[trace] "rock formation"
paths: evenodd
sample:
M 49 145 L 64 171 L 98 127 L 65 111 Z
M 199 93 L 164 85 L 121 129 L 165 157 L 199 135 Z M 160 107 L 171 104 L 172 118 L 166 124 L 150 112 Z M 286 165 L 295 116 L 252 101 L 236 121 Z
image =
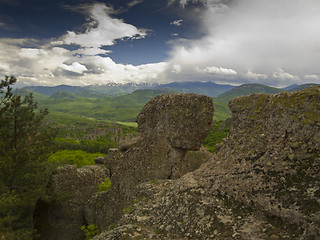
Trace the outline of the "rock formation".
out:
M 82 225 L 91 224 L 97 225 L 100 230 L 105 229 L 110 225 L 116 223 L 124 213 L 122 209 L 129 208 L 135 199 L 136 187 L 143 182 L 156 182 L 160 179 L 177 179 L 187 172 L 193 171 L 210 158 L 210 153 L 201 147 L 203 141 L 212 128 L 213 120 L 213 102 L 210 97 L 191 94 L 169 94 L 156 97 L 147 103 L 137 118 L 140 134 L 138 138 L 132 139 L 119 145 L 119 149 L 110 149 L 109 153 L 105 159 L 96 159 L 96 163 L 103 163 L 102 167 L 95 166 L 77 169 L 73 166 L 68 166 L 57 169 L 50 181 L 49 190 L 55 194 L 72 193 L 72 196 L 66 196 L 66 200 L 53 203 L 40 201 L 37 208 L 38 218 L 37 230 L 41 232 L 41 239 L 52 240 L 82 240 L 84 236 L 80 229 Z M 97 192 L 97 185 L 107 177 L 111 180 L 111 190 L 103 192 Z M 105 172 L 103 165 L 108 167 L 109 175 Z M 191 150 L 200 150 L 191 154 L 187 152 Z
M 89 166 L 78 169 L 73 164 L 57 168 L 52 175 L 48 187 L 48 192 L 54 195 L 53 201 L 38 200 L 35 216 L 35 224 L 41 240 L 75 240 L 84 239 L 84 235 L 81 230 L 81 227 L 86 224 L 84 216 L 84 206 L 91 197 L 98 192 L 98 185 L 105 180 L 107 176 L 107 172 L 105 168 L 100 166 Z
M 103 229 L 119 220 L 123 214 L 123 209 L 133 202 L 136 190 L 136 186 L 143 182 L 161 179 L 175 179 L 190 171 L 195 170 L 202 162 L 207 160 L 202 156 L 208 156 L 207 152 L 203 150 L 198 152 L 196 161 L 192 154 L 188 157 L 188 150 L 199 150 L 203 141 L 212 128 L 213 120 L 213 103 L 210 97 L 193 94 L 169 94 L 156 97 L 148 102 L 137 117 L 137 121 L 140 134 L 140 137 L 133 140 L 132 142 L 120 144 L 119 149 L 111 149 L 104 162 L 110 170 L 110 178 L 112 185 L 110 191 L 95 195 L 86 206 L 86 218 L 89 224 L 96 224 L 101 229 Z
M 233 125 L 229 135 L 220 146 L 217 154 L 197 170 L 186 174 L 178 179 L 163 180 L 155 182 L 147 182 L 137 185 L 135 193 L 136 203 L 131 206 L 131 211 L 122 218 L 113 230 L 107 231 L 92 239 L 97 240 L 120 239 L 276 239 L 320 239 L 320 87 L 315 87 L 305 90 L 292 93 L 285 92 L 276 95 L 256 94 L 231 100 L 229 104 L 232 113 Z M 157 124 L 150 119 L 144 121 L 157 128 Z M 170 136 L 165 139 L 176 139 Z M 147 130 L 145 135 L 150 135 Z

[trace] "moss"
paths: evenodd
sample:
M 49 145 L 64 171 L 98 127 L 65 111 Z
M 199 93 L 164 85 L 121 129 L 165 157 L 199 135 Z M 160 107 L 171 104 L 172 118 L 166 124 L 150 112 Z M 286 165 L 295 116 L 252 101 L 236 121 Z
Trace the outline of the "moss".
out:
M 158 180 L 154 179 L 155 180 L 151 180 L 150 182 L 152 185 L 156 185 L 160 182 Z
M 134 203 L 138 203 L 142 201 L 144 201 L 148 199 L 147 196 L 141 196 L 137 198 L 134 200 Z
M 128 206 L 128 207 L 123 209 L 123 213 L 125 214 L 129 214 L 133 212 L 134 210 L 134 205 L 132 205 Z
M 158 228 L 157 228 L 154 230 L 155 234 L 160 235 L 161 233 L 161 235 L 165 234 L 165 231 L 162 230 Z
M 108 191 L 111 187 L 111 182 L 108 177 L 107 177 L 104 182 L 101 182 L 98 186 L 100 192 Z

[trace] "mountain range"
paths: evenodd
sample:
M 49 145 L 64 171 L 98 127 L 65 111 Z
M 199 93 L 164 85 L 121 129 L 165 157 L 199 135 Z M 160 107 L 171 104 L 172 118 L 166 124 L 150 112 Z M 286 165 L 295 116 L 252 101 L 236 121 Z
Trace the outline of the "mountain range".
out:
M 193 93 L 207 95 L 214 99 L 215 111 L 215 120 L 224 120 L 232 116 L 228 106 L 228 101 L 235 97 L 257 93 L 262 93 L 273 94 L 285 91 L 294 91 L 320 84 L 314 84 L 292 85 L 282 89 L 267 86 L 260 84 L 244 84 L 240 86 L 223 85 L 212 82 L 174 82 L 167 84 L 132 84 L 118 84 L 96 85 L 82 87 L 78 86 L 59 85 L 54 87 L 34 86 L 16 90 L 19 94 L 24 95 L 28 94 L 32 92 L 40 107 L 47 107 L 53 118 L 59 118 L 68 116 L 71 118 L 76 118 L 82 120 L 88 119 L 105 120 L 115 122 L 134 122 L 137 115 L 145 104 L 152 98 L 160 94 L 171 93 Z

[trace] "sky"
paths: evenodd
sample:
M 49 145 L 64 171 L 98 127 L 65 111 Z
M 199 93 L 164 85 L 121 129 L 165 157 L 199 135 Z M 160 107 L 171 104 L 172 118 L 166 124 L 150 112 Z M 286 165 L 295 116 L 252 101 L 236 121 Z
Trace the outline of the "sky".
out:
M 246 83 L 259 83 L 277 87 L 285 87 L 293 84 L 320 83 L 320 0 L 96 0 L 0 0 L 0 76 L 13 75 L 17 77 L 19 86 L 53 86 L 63 84 L 79 86 L 97 84 L 134 82 L 139 83 L 165 83 L 177 81 L 211 81 L 221 84 L 239 85 Z

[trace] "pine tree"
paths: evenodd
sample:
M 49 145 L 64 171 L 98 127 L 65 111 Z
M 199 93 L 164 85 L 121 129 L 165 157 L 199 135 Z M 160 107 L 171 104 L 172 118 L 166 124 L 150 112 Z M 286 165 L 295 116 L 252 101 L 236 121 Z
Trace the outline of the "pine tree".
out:
M 49 171 L 47 159 L 50 153 L 50 148 L 53 144 L 54 134 L 51 130 L 43 128 L 43 119 L 48 113 L 47 109 L 37 111 L 37 103 L 34 102 L 32 94 L 23 98 L 23 97 L 13 94 L 11 86 L 18 80 L 12 76 L 0 81 L 0 94 L 1 98 L 0 103 L 0 239 L 33 239 L 34 235 L 33 230 L 33 210 L 36 202 L 40 197 L 43 192 L 49 176 Z

